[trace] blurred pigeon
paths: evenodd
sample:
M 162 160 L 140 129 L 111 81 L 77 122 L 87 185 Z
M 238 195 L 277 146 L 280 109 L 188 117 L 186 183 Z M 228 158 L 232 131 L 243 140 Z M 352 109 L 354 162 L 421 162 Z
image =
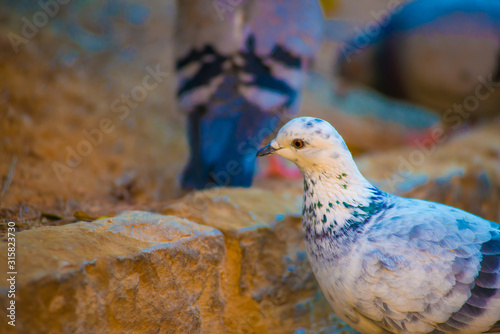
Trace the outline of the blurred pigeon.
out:
M 374 20 L 353 28 L 354 33 L 352 38 L 340 44 L 340 51 L 336 69 L 341 79 L 340 92 L 351 84 L 364 84 L 392 97 L 407 100 L 435 110 L 442 115 L 442 122 L 448 128 L 457 129 L 468 123 L 500 113 L 500 66 L 500 2 L 488 0 L 417 0 L 408 4 L 382 10 L 371 12 Z
M 365 333 L 467 333 L 500 332 L 500 225 L 455 208 L 432 202 L 395 196 L 377 189 L 362 176 L 341 136 L 328 122 L 316 118 L 300 117 L 292 120 L 282 127 L 276 138 L 258 152 L 258 156 L 276 153 L 298 165 L 304 177 L 303 229 L 305 233 L 307 250 L 313 270 L 326 297 L 336 313 L 355 329 Z
M 280 124 L 280 118 L 286 113 L 296 113 L 300 102 L 301 92 L 307 67 L 318 49 L 322 36 L 322 14 L 317 0 L 280 0 L 216 1 L 195 0 L 179 2 L 177 41 L 178 98 L 182 110 L 188 114 L 188 136 L 191 154 L 182 176 L 181 184 L 184 189 L 197 189 L 215 186 L 250 186 L 255 168 L 255 153 L 264 138 L 272 133 Z

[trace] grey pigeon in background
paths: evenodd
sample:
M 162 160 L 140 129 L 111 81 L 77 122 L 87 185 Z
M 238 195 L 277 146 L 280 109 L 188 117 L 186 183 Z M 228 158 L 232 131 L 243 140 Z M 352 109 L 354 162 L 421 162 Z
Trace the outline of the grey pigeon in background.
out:
M 362 84 L 373 88 L 389 96 L 409 101 L 431 109 L 442 115 L 442 122 L 451 128 L 456 129 L 467 123 L 498 115 L 500 111 L 500 30 L 500 2 L 489 0 L 418 0 L 409 2 L 405 1 L 397 6 L 371 12 L 374 20 L 357 25 L 351 38 L 340 44 L 336 70 L 341 78 L 340 93 L 347 86 L 354 84 Z
M 326 297 L 336 313 L 355 329 L 364 333 L 465 333 L 500 332 L 500 225 L 458 209 L 429 201 L 404 198 L 383 192 L 372 185 L 361 175 L 343 139 L 328 122 L 316 118 L 300 117 L 292 120 L 282 127 L 276 138 L 258 152 L 258 156 L 278 154 L 295 163 L 303 174 L 305 191 L 302 222 L 308 254 L 315 275 Z
M 179 84 L 177 94 L 181 109 L 187 114 L 188 120 L 187 132 L 190 146 L 190 157 L 182 176 L 181 184 L 184 189 L 201 189 L 216 186 L 251 186 L 255 168 L 255 154 L 263 139 L 279 127 L 282 115 L 297 112 L 301 99 L 301 90 L 305 80 L 306 72 L 322 41 L 322 13 L 317 0 L 236 0 L 232 1 L 184 0 L 179 2 L 176 40 L 176 66 Z

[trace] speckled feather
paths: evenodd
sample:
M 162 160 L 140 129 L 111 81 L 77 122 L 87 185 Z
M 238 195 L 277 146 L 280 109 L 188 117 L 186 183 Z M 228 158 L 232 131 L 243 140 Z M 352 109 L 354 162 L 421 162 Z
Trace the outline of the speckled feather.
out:
M 303 226 L 310 261 L 322 290 L 337 314 L 353 327 L 364 333 L 479 333 L 489 331 L 500 319 L 500 234 L 499 225 L 458 209 L 440 204 L 421 200 L 404 198 L 386 193 L 374 187 L 361 175 L 341 137 L 329 123 L 318 119 L 303 117 L 288 122 L 269 145 L 260 151 L 260 155 L 272 153 L 279 154 L 296 163 L 304 176 L 304 189 Z M 290 144 L 297 138 L 304 142 L 303 148 L 297 149 Z

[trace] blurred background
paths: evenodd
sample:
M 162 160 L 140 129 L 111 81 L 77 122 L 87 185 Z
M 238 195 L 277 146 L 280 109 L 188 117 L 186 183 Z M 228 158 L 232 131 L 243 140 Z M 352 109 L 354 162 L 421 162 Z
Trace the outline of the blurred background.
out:
M 180 196 L 179 176 L 188 158 L 188 147 L 185 130 L 186 116 L 177 106 L 176 93 L 175 51 L 176 1 L 77 1 L 53 1 L 51 6 L 24 0 L 2 0 L 0 4 L 0 171 L 1 180 L 0 221 L 17 220 L 22 229 L 46 225 L 55 225 L 113 215 L 126 209 L 161 211 L 169 201 Z M 450 2 L 429 7 L 429 0 L 412 8 L 409 1 L 381 0 L 323 1 L 325 39 L 313 64 L 298 115 L 316 116 L 330 121 L 344 138 L 364 174 L 378 186 L 387 191 L 452 204 L 497 222 L 500 217 L 500 135 L 498 85 L 500 50 L 500 15 L 495 0 L 474 2 L 457 1 L 459 8 L 448 15 Z M 257 174 L 255 186 L 301 192 L 301 180 L 265 179 Z

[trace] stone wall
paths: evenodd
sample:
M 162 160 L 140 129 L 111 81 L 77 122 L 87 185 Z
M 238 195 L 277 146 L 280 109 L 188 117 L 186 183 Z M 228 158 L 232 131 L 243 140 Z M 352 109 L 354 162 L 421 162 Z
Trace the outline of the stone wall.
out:
M 0 332 L 5 333 L 226 333 L 283 333 L 330 332 L 345 326 L 333 313 L 321 293 L 310 268 L 305 254 L 300 221 L 300 196 L 289 194 L 278 194 L 256 189 L 217 189 L 209 191 L 193 193 L 169 206 L 163 215 L 137 211 L 126 211 L 116 217 L 55 227 L 45 227 L 17 233 L 16 328 L 9 326 L 6 321 L 0 321 Z M 7 284 L 4 279 L 1 283 L 0 308 L 4 314 L 7 306 Z M 0 262 L 6 263 L 6 242 L 0 245 Z

